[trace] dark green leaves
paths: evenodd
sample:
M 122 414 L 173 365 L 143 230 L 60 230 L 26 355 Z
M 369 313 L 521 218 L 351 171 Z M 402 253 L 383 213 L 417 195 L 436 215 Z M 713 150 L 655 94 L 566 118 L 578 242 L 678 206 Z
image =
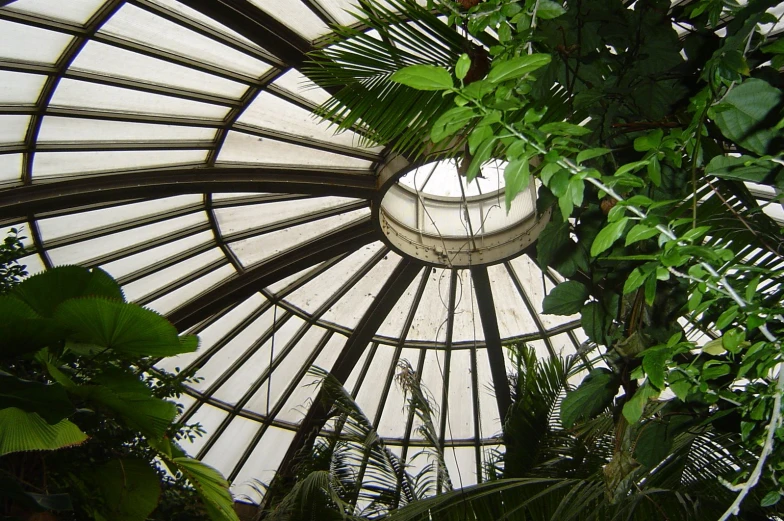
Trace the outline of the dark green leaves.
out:
M 568 392 L 561 405 L 561 422 L 565 428 L 571 428 L 578 420 L 592 418 L 600 413 L 610 405 L 618 391 L 621 382 L 615 373 L 605 368 L 593 369 L 585 378 L 578 388 L 573 391 Z
M 488 81 L 492 83 L 498 83 L 509 80 L 519 78 L 550 63 L 552 56 L 545 54 L 531 54 L 510 59 L 499 63 L 493 66 L 488 75 Z
M 158 474 L 146 461 L 127 459 L 117 459 L 95 468 L 90 474 L 88 478 L 92 486 L 98 491 L 104 500 L 104 505 L 100 513 L 108 520 L 127 521 L 145 521 L 156 507 L 161 493 Z
M 390 77 L 391 81 L 411 87 L 418 90 L 445 90 L 454 87 L 450 73 L 445 68 L 429 65 L 413 65 L 399 70 Z
M 574 281 L 566 281 L 556 286 L 545 298 L 543 302 L 543 312 L 546 314 L 562 315 L 567 316 L 579 312 L 582 308 L 589 293 L 587 288 L 581 283 Z
M 776 151 L 768 150 L 769 144 L 779 134 L 773 127 L 780 116 L 775 115 L 775 109 L 782 103 L 782 92 L 764 81 L 752 78 L 734 87 L 724 98 L 721 103 L 711 108 L 708 113 L 720 129 L 724 136 L 745 148 L 760 155 Z
M 432 142 L 436 143 L 445 138 L 450 136 L 467 125 L 477 115 L 473 109 L 464 105 L 463 107 L 455 107 L 447 111 L 438 118 L 434 124 L 430 134 Z
M 15 407 L 25 411 L 37 413 L 50 424 L 54 424 L 70 416 L 75 412 L 75 408 L 69 399 L 65 390 L 60 384 L 46 384 L 38 382 L 22 380 L 5 374 L 0 374 L 0 409 Z

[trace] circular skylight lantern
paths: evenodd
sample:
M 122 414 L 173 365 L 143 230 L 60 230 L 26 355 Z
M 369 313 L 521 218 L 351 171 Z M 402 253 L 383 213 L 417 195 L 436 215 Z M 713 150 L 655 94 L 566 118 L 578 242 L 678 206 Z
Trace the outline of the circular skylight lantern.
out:
M 549 220 L 549 213 L 536 216 L 536 184 L 532 182 L 516 196 L 507 212 L 505 201 L 504 161 L 494 160 L 484 165 L 476 179 L 470 182 L 459 173 L 455 160 L 432 161 L 419 166 L 411 166 L 405 159 L 398 157 L 388 163 L 381 171 L 379 181 L 382 185 L 380 203 L 374 206 L 378 224 L 388 244 L 398 252 L 435 265 L 457 267 L 495 263 L 516 256 L 533 242 Z

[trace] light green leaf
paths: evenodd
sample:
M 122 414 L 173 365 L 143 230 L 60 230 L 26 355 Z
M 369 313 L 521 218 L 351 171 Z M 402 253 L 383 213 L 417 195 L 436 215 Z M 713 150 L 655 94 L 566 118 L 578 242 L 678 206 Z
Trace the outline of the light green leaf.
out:
M 661 129 L 657 129 L 642 136 L 638 137 L 634 140 L 634 148 L 636 151 L 643 152 L 658 148 L 660 146 L 663 136 L 663 132 Z
M 655 155 L 650 158 L 650 162 L 647 167 L 648 176 L 653 184 L 658 187 L 661 186 L 662 179 L 661 178 L 661 166 L 658 158 Z
M 639 267 L 633 270 L 630 274 L 625 283 L 623 289 L 623 294 L 627 294 L 637 289 L 644 284 L 648 277 L 652 275 L 652 270 L 644 271 Z
M 584 150 L 579 153 L 576 157 L 576 162 L 579 164 L 590 159 L 596 158 L 611 152 L 611 150 L 607 148 L 591 148 L 593 149 Z
M 612 246 L 614 242 L 622 236 L 625 227 L 629 220 L 628 216 L 608 225 L 601 230 L 596 237 L 591 247 L 591 254 L 594 258 Z
M 558 3 L 552 0 L 539 0 L 536 15 L 542 19 L 551 19 L 556 18 L 566 13 L 566 10 Z
M 481 145 L 479 145 L 466 174 L 466 178 L 468 182 L 472 182 L 480 172 L 481 166 L 491 158 L 496 142 L 496 138 L 492 136 L 484 140 Z
M 643 368 L 651 384 L 659 390 L 663 390 L 665 383 L 665 374 L 666 362 L 669 357 L 668 349 L 649 349 L 643 352 Z
M 589 293 L 587 288 L 582 284 L 576 281 L 567 281 L 559 284 L 544 298 L 543 305 L 543 313 L 550 314 L 567 316 L 579 312 L 582 308 Z
M 616 374 L 606 368 L 598 368 L 591 371 L 574 391 L 568 392 L 561 405 L 561 422 L 565 428 L 571 428 L 579 419 L 589 419 L 599 414 L 611 404 L 620 387 L 620 380 Z
M 622 411 L 623 415 L 630 424 L 634 424 L 638 422 L 642 415 L 645 406 L 649 400 L 649 399 L 658 397 L 658 392 L 646 381 L 624 405 Z
M 507 215 L 511 209 L 512 202 L 519 193 L 526 189 L 529 183 L 530 176 L 529 167 L 529 157 L 524 157 L 514 160 L 508 163 L 504 170 L 505 188 L 505 197 Z
M 443 113 L 436 121 L 433 125 L 430 136 L 432 141 L 436 143 L 453 134 L 467 125 L 473 118 L 477 116 L 476 112 L 470 107 L 465 106 L 463 107 L 455 107 Z
M 776 504 L 781 500 L 781 494 L 778 490 L 774 490 L 767 493 L 760 502 L 760 507 L 767 507 L 772 506 Z
M 87 439 L 87 435 L 71 422 L 65 419 L 53 425 L 49 424 L 39 414 L 32 412 L 27 412 L 15 407 L 11 407 L 0 410 L 0 456 L 10 453 L 24 451 L 54 450 L 80 444 Z
M 463 53 L 458 60 L 455 67 L 455 75 L 459 80 L 463 80 L 466 76 L 471 66 L 471 59 L 469 55 L 465 53 Z
M 625 245 L 628 246 L 634 243 L 651 238 L 659 234 L 659 231 L 655 228 L 650 227 L 642 224 L 637 224 L 631 228 L 626 237 Z
M 631 172 L 649 164 L 649 160 L 635 161 L 637 162 L 628 163 L 623 165 L 617 169 L 614 175 L 617 176 L 621 176 L 626 173 Z
M 431 65 L 413 65 L 404 68 L 394 73 L 390 78 L 391 81 L 411 87 L 418 90 L 442 90 L 451 89 L 453 85 L 452 79 L 450 73 L 444 68 Z
M 228 484 L 225 478 L 215 469 L 197 460 L 186 457 L 167 458 L 163 459 L 169 467 L 179 471 L 184 475 L 195 489 L 203 501 L 209 515 L 213 521 L 240 521 L 234 510 L 234 501 L 228 489 Z
M 518 78 L 528 73 L 538 69 L 548 64 L 551 60 L 551 56 L 546 54 L 531 54 L 510 59 L 501 62 L 493 66 L 489 73 L 487 78 L 490 83 L 497 83 Z
M 582 136 L 591 133 L 591 129 L 566 122 L 552 122 L 540 126 L 539 130 L 547 134 L 555 134 L 571 136 Z

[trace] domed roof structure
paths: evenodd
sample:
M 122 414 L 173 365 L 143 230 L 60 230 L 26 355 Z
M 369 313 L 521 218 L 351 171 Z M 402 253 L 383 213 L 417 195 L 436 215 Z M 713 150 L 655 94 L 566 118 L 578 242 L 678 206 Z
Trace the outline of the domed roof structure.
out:
M 526 341 L 542 354 L 573 353 L 585 339 L 577 318 L 543 315 L 541 301 L 560 276 L 537 265 L 531 247 L 542 221 L 534 214 L 535 191 L 524 192 L 508 217 L 495 199 L 503 188 L 493 172 L 480 185 L 468 187 L 444 163 L 416 168 L 382 147 L 364 147 L 357 132 L 337 133 L 313 113 L 331 94 L 309 82 L 301 71 L 308 52 L 322 45 L 333 23 L 353 24 L 352 0 L 17 0 L 0 9 L 0 216 L 3 226 L 22 228 L 31 254 L 21 261 L 31 273 L 56 265 L 100 266 L 120 281 L 128 299 L 164 313 L 180 330 L 200 335 L 199 351 L 162 363 L 167 370 L 197 368 L 198 380 L 183 399 L 187 421 L 200 422 L 208 433 L 186 447 L 189 452 L 225 473 L 237 494 L 260 500 L 253 479 L 266 483 L 299 446 L 301 430 L 324 427 L 308 413 L 316 391 L 307 370 L 314 365 L 332 371 L 371 419 L 388 446 L 407 463 L 427 441 L 418 433 L 416 416 L 406 410 L 404 392 L 394 378 L 409 363 L 431 394 L 438 409 L 436 426 L 457 486 L 476 483 L 487 450 L 499 446 L 502 416 L 510 402 L 503 342 Z M 455 228 L 441 231 L 439 221 Z

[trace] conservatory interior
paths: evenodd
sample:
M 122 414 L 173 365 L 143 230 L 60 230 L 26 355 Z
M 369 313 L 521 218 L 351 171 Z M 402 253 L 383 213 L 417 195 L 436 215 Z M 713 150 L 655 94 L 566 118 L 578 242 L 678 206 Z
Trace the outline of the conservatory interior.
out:
M 5 243 L 0 252 L 0 519 L 36 520 L 433 519 L 476 520 L 657 519 L 782 519 L 784 486 L 781 355 L 783 255 L 784 123 L 784 4 L 769 0 L 4 0 L 0 2 L 0 220 Z

